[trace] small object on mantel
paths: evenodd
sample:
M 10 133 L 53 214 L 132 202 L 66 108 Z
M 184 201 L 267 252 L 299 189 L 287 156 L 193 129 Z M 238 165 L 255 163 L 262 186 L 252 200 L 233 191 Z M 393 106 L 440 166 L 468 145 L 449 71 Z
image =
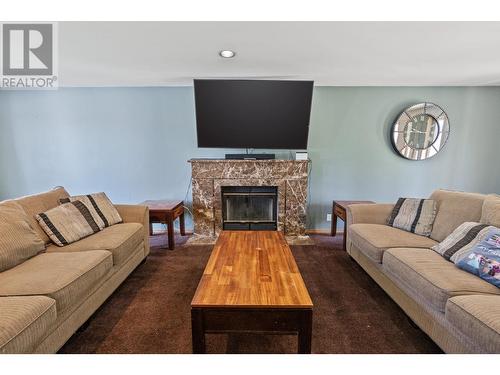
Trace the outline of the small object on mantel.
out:
M 295 155 L 295 160 L 308 160 L 308 153 L 306 152 L 296 152 Z
M 370 201 L 346 201 L 336 200 L 338 201 L 333 201 L 332 210 L 331 234 L 331 236 L 336 236 L 337 218 L 341 218 L 344 222 L 343 243 L 343 250 L 346 250 L 346 244 L 347 224 L 346 209 L 348 205 L 359 204 L 372 204 L 376 202 Z
M 152 223 L 163 223 L 167 225 L 168 247 L 171 251 L 175 248 L 174 237 L 174 226 L 173 221 L 179 218 L 180 233 L 183 237 L 185 233 L 184 208 L 184 204 L 182 200 L 148 200 L 140 203 L 149 207 L 149 217 L 150 221 L 149 228 L 150 235 L 153 235 Z

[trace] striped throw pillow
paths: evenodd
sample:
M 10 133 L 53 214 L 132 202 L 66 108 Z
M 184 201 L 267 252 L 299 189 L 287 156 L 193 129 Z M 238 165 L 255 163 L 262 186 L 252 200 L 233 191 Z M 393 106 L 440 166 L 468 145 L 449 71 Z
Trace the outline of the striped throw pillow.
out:
M 465 222 L 458 227 L 440 243 L 430 248 L 441 255 L 446 259 L 456 264 L 460 258 L 485 238 L 489 230 L 495 227 L 488 225 L 475 222 Z
M 73 196 L 66 198 L 60 199 L 60 203 L 64 203 L 76 201 L 78 200 L 84 203 L 89 209 L 93 218 L 98 225 L 100 229 L 122 222 L 122 218 L 110 200 L 104 192 L 85 195 Z
M 436 215 L 436 201 L 428 199 L 406 198 L 399 198 L 388 220 L 388 225 L 423 236 L 430 236 Z
M 88 207 L 82 202 L 77 200 L 72 202 L 66 203 L 39 214 L 36 217 L 40 225 L 54 243 L 59 246 L 64 246 L 100 231 L 99 227 L 93 218 Z

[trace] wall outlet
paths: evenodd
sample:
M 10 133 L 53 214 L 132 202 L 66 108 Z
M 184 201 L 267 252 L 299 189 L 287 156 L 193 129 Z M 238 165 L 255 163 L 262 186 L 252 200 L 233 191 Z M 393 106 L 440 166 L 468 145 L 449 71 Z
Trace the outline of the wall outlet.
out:
M 327 222 L 331 222 L 332 218 L 332 215 L 331 214 L 327 214 L 327 219 L 326 217 Z

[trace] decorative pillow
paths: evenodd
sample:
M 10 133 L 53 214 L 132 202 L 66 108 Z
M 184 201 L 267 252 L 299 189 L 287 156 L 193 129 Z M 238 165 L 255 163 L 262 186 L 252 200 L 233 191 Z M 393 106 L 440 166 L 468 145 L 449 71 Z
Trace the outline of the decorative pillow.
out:
M 441 255 L 446 259 L 455 263 L 456 263 L 456 259 L 460 258 L 463 254 L 467 252 L 484 238 L 488 232 L 493 227 L 475 222 L 465 222 L 458 227 L 447 237 L 440 243 L 430 248 Z
M 488 195 L 484 201 L 482 208 L 482 213 L 480 221 L 481 223 L 495 226 L 496 227 L 500 227 L 500 196 L 494 195 Z
M 73 196 L 66 198 L 60 199 L 60 203 L 72 202 L 78 200 L 83 202 L 89 209 L 92 216 L 98 225 L 100 229 L 122 222 L 122 218 L 112 203 L 103 191 L 99 193 L 96 193 L 87 195 Z
M 430 236 L 436 215 L 436 201 L 428 199 L 406 198 L 399 198 L 388 220 L 388 225 L 407 231 L 424 236 Z
M 500 288 L 500 229 L 492 226 L 488 231 L 484 239 L 475 245 L 471 250 L 459 257 L 455 263 L 459 268 L 478 276 L 488 282 Z
M 20 205 L 12 201 L 0 202 L 0 273 L 17 265 L 34 256 L 45 249 L 45 243 L 36 233 L 29 223 L 29 219 L 26 213 Z
M 93 218 L 88 207 L 80 201 L 74 201 L 72 202 L 63 204 L 38 215 L 36 217 L 40 225 L 54 243 L 59 246 L 64 246 L 100 231 L 99 227 Z

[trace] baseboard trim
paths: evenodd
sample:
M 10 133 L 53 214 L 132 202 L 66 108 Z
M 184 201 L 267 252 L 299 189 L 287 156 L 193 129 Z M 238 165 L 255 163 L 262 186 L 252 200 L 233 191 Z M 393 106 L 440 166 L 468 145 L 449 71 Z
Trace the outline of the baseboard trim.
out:
M 330 235 L 331 232 L 330 229 L 306 229 L 306 234 L 326 235 Z M 165 235 L 168 233 L 165 231 L 159 231 L 153 233 L 153 236 L 160 235 Z M 190 230 L 186 230 L 185 233 L 187 235 L 192 235 L 194 231 Z M 339 230 L 336 231 L 337 235 L 339 235 L 343 234 L 343 231 Z M 176 228 L 175 233 L 175 234 L 179 234 L 179 232 Z
M 167 235 L 167 231 L 154 231 L 152 235 L 152 236 L 163 235 Z M 193 233 L 193 231 L 191 230 L 185 230 L 185 235 L 192 235 Z M 175 234 L 180 235 L 180 231 L 177 229 L 175 229 L 174 232 Z
M 325 235 L 330 235 L 331 232 L 330 229 L 307 229 L 306 232 L 306 234 L 310 234 Z M 339 235 L 343 234 L 343 231 L 341 231 L 337 230 L 337 235 Z

